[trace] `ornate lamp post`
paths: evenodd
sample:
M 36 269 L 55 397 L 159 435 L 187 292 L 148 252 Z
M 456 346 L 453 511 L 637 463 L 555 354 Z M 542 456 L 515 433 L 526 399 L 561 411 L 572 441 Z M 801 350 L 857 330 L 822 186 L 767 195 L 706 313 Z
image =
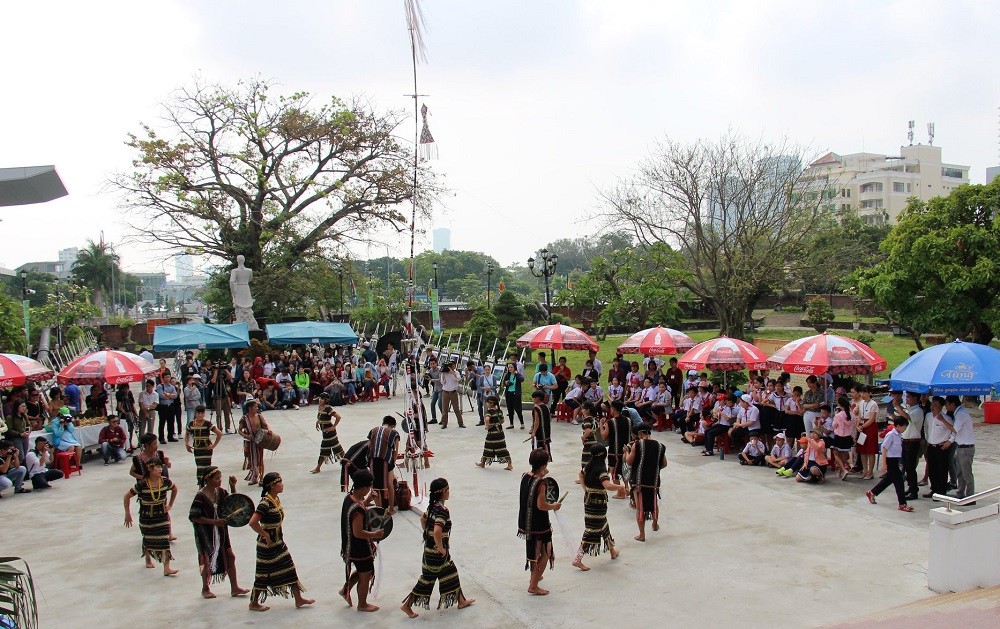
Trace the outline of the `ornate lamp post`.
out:
M 491 276 L 494 269 L 492 261 L 488 261 L 486 266 L 487 280 L 487 304 L 488 310 L 491 306 Z
M 546 323 L 551 324 L 551 303 L 550 278 L 555 274 L 558 258 L 557 254 L 548 252 L 548 249 L 541 249 L 537 254 L 539 259 L 531 258 L 527 260 L 529 270 L 534 277 L 544 277 L 546 309 Z M 555 353 L 553 349 L 551 354 L 553 366 L 555 362 Z M 537 261 L 539 266 L 537 273 L 535 267 Z
M 438 262 L 433 262 L 432 264 L 434 284 L 434 289 L 439 289 L 438 280 Z

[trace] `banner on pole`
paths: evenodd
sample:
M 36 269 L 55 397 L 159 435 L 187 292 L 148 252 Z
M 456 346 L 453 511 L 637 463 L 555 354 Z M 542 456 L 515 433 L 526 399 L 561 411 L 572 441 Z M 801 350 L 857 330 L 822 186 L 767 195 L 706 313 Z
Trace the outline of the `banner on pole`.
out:
M 441 322 L 437 288 L 432 288 L 430 292 L 433 330 L 438 333 L 441 333 Z

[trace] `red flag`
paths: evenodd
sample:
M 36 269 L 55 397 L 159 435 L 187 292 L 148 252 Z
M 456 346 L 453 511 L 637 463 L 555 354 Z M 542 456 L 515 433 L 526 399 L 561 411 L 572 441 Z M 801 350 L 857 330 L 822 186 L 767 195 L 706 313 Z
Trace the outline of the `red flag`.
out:
M 498 285 L 498 292 L 503 292 L 505 289 L 505 284 L 503 280 L 501 280 Z

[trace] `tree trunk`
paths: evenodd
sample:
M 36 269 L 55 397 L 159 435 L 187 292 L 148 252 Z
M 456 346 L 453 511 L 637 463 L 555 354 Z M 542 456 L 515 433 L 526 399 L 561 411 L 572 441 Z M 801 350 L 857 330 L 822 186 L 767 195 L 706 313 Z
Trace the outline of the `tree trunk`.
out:
M 972 342 L 987 345 L 993 340 L 994 335 L 989 325 L 981 321 L 977 321 L 973 323 L 972 334 Z

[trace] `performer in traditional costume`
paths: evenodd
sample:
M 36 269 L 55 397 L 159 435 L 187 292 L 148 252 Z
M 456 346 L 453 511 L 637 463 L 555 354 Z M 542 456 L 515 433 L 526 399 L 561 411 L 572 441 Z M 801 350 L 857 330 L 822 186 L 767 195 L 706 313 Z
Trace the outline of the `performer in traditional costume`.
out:
M 530 570 L 530 578 L 528 592 L 535 595 L 546 595 L 550 592 L 537 585 L 542 578 L 547 563 L 554 566 L 554 554 L 552 544 L 552 531 L 548 511 L 558 511 L 561 507 L 561 502 L 549 503 L 546 497 L 546 481 L 545 477 L 548 473 L 549 453 L 542 449 L 534 449 L 529 456 L 530 472 L 524 474 L 521 479 L 519 501 L 518 536 L 526 540 L 526 559 L 525 570 Z
M 399 434 L 395 429 L 396 421 L 393 416 L 385 415 L 381 426 L 371 429 L 368 435 L 369 449 L 369 467 L 374 477 L 373 488 L 376 504 L 380 507 L 386 507 L 389 514 L 395 513 L 395 494 L 394 473 L 400 438 Z
M 626 449 L 625 460 L 631 467 L 630 481 L 636 509 L 636 514 L 639 534 L 634 538 L 638 541 L 645 542 L 645 520 L 651 520 L 653 532 L 659 530 L 658 519 L 659 515 L 660 481 L 660 470 L 667 466 L 664 444 L 650 438 L 652 427 L 647 423 L 643 423 L 636 427 L 637 440 Z
M 623 490 L 623 485 L 617 485 L 610 480 L 606 464 L 608 452 L 601 444 L 594 444 L 591 448 L 591 457 L 586 466 L 579 474 L 580 482 L 584 489 L 585 530 L 573 566 L 585 571 L 591 569 L 582 562 L 584 554 L 597 556 L 610 549 L 612 561 L 620 555 L 611 536 L 607 518 L 607 490 Z
M 249 589 L 241 588 L 238 584 L 234 553 L 229 536 L 227 521 L 220 516 L 219 510 L 223 500 L 231 493 L 235 493 L 236 476 L 229 476 L 230 492 L 222 488 L 222 473 L 216 466 L 208 466 L 199 482 L 203 489 L 196 493 L 190 508 L 189 517 L 194 529 L 194 536 L 202 579 L 202 596 L 207 599 L 216 598 L 210 587 L 211 582 L 220 583 L 229 577 L 231 589 L 231 596 L 236 597 L 248 593 Z
M 413 606 L 418 606 L 428 609 L 435 582 L 439 583 L 439 610 L 442 605 L 446 608 L 456 604 L 461 609 L 473 604 L 476 600 L 466 598 L 462 591 L 457 569 L 450 555 L 450 533 L 452 526 L 449 511 L 444 502 L 450 497 L 450 490 L 446 479 L 438 478 L 431 482 L 429 494 L 429 504 L 426 511 L 421 517 L 424 544 L 421 576 L 411 592 L 402 603 L 400 609 L 412 619 L 419 615 L 412 610 Z M 504 420 L 500 417 L 501 425 Z
M 548 453 L 549 461 L 552 462 L 551 447 L 551 417 L 549 409 L 545 402 L 546 395 L 545 391 L 539 389 L 532 393 L 532 398 L 533 404 L 532 411 L 532 426 L 530 434 L 532 441 L 532 449 L 541 449 Z
M 581 436 L 582 445 L 581 462 L 581 469 L 585 469 L 590 461 L 592 456 L 591 448 L 598 443 L 598 418 L 595 416 L 596 410 L 593 403 L 589 402 L 585 402 L 581 407 L 583 411 L 581 422 L 582 435 Z
M 475 464 L 482 469 L 488 464 L 495 462 L 507 464 L 506 470 L 513 470 L 512 461 L 506 444 L 503 426 L 504 422 L 502 412 L 499 407 L 499 400 L 497 396 L 490 395 L 485 399 L 485 424 L 487 432 L 481 461 Z
M 144 477 L 124 494 L 125 526 L 130 528 L 133 524 L 130 508 L 131 497 L 138 497 L 139 505 L 139 526 L 142 537 L 142 550 L 147 568 L 154 568 L 153 560 L 162 563 L 164 576 L 171 576 L 179 571 L 170 567 L 170 562 L 173 558 L 170 548 L 170 527 L 168 513 L 175 501 L 178 493 L 178 487 L 162 475 L 162 467 L 159 459 L 150 459 L 144 465 Z
M 323 464 L 328 461 L 333 462 L 341 459 L 345 454 L 344 450 L 339 441 L 337 427 L 342 419 L 340 414 L 328 403 L 330 395 L 324 392 L 319 397 L 319 407 L 316 424 L 316 429 L 321 432 L 322 439 L 320 447 L 320 451 L 317 466 L 310 472 L 314 474 L 320 473 Z
M 358 611 L 371 612 L 379 611 L 379 607 L 368 603 L 368 596 L 374 575 L 374 560 L 376 548 L 373 542 L 384 537 L 383 529 L 371 530 L 368 524 L 367 508 L 374 500 L 372 489 L 373 483 L 373 475 L 369 469 L 360 469 L 352 474 L 353 485 L 350 492 L 344 499 L 341 517 L 341 555 L 345 562 L 345 584 L 338 592 L 352 607 L 351 591 L 356 585 L 358 596 Z
M 296 609 L 311 604 L 315 600 L 303 598 L 302 593 L 305 589 L 299 580 L 293 560 L 285 543 L 282 528 L 285 513 L 278 495 L 283 491 L 283 482 L 280 474 L 274 472 L 265 474 L 260 482 L 262 490 L 262 498 L 248 524 L 257 534 L 255 579 L 251 594 L 249 609 L 253 611 L 266 611 L 270 608 L 262 604 L 269 596 L 294 597 Z
M 369 441 L 366 439 L 356 443 L 350 447 L 340 461 L 342 468 L 342 491 L 347 492 L 351 484 L 351 480 L 355 472 L 364 469 L 368 469 L 369 455 Z
M 238 432 L 244 439 L 244 464 L 243 469 L 249 470 L 245 480 L 249 481 L 248 485 L 255 485 L 259 483 L 264 474 L 264 448 L 256 442 L 256 436 L 259 431 L 269 429 L 267 422 L 259 409 L 259 403 L 254 400 L 247 403 L 246 411 L 240 422 Z
M 195 408 L 195 414 L 193 420 L 187 424 L 185 435 L 185 446 L 188 452 L 193 452 L 196 465 L 196 480 L 201 488 L 207 470 L 211 465 L 213 451 L 222 440 L 222 433 L 220 429 L 211 423 L 205 420 L 206 406 L 200 405 Z M 215 437 L 214 443 L 211 438 L 214 433 Z
M 617 483 L 622 476 L 622 469 L 624 461 L 623 449 L 630 440 L 631 431 L 630 420 L 623 412 L 624 403 L 619 400 L 615 400 L 611 403 L 608 416 L 600 425 L 601 438 L 608 445 L 608 463 L 610 480 Z M 613 497 L 617 499 L 624 499 L 629 496 L 623 488 Z

